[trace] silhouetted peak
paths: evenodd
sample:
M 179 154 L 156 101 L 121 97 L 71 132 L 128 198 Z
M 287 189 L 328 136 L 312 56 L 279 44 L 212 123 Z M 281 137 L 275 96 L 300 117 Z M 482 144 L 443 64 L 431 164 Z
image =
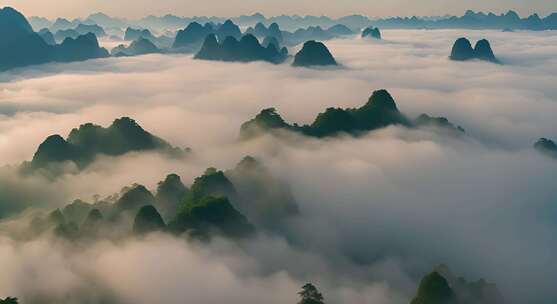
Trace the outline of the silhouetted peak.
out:
M 255 25 L 254 29 L 255 31 L 259 33 L 259 32 L 263 32 L 267 31 L 267 29 L 265 25 L 263 23 L 259 22 Z
M 194 22 L 189 23 L 186 27 L 185 30 L 188 31 L 202 30 L 203 28 L 203 26 L 199 23 L 194 21 Z
M 152 205 L 155 203 L 155 199 L 151 192 L 144 186 L 139 184 L 135 184 L 130 188 L 124 189 L 122 195 L 115 204 L 117 211 L 121 211 L 130 210 L 134 211 L 146 205 Z
M 520 19 L 520 18 L 517 12 L 513 10 L 509 10 L 505 15 L 507 17 L 509 17 L 513 19 L 517 19 L 516 20 Z
M 311 40 L 304 43 L 302 49 L 296 54 L 294 59 L 293 66 L 315 66 L 338 65 L 328 49 L 323 43 Z
M 181 178 L 176 174 L 168 174 L 164 180 L 158 183 L 157 192 L 155 197 L 158 209 L 162 215 L 164 219 L 168 220 L 175 217 L 177 211 L 179 207 L 183 202 L 188 191 L 189 191 L 187 187 L 183 184 Z
M 162 193 L 166 194 L 178 192 L 183 192 L 184 194 L 187 190 L 186 186 L 183 183 L 179 175 L 175 174 L 168 174 L 164 180 L 158 183 L 157 192 L 157 196 L 161 194 Z
M 471 10 L 467 10 L 464 15 L 465 16 L 475 16 L 476 14 L 475 12 Z
M 251 34 L 246 34 L 241 38 L 240 43 L 241 43 L 246 47 L 255 47 L 260 46 L 258 39 L 253 35 Z
M 495 55 L 494 54 L 491 48 L 489 41 L 485 39 L 480 39 L 476 44 L 474 50 L 476 54 L 476 58 L 483 60 L 492 61 L 496 61 Z
M 59 135 L 51 135 L 44 140 L 39 146 L 33 158 L 32 163 L 37 167 L 43 166 L 50 162 L 55 162 L 71 160 L 74 156 L 75 152 L 74 148 L 63 138 Z
M 381 39 L 381 33 L 379 29 L 380 28 L 373 27 L 369 27 L 365 29 L 364 29 L 362 33 L 362 37 L 364 38 L 368 37 L 376 39 Z
M 97 38 L 95 34 L 89 32 L 85 34 L 81 35 L 74 39 L 75 38 L 67 37 L 62 43 L 62 45 L 69 44 L 86 45 L 90 45 L 94 47 L 98 48 L 99 46 Z
M 11 7 L 5 7 L 0 10 L 0 47 L 8 46 L 11 43 L 26 36 L 34 33 L 31 26 L 25 17 L 19 12 Z
M 275 108 L 266 108 L 268 109 L 263 109 L 257 116 L 256 114 L 255 120 L 260 127 L 269 128 L 267 129 L 277 128 L 281 128 L 287 125 L 286 123 L 278 113 L 277 113 Z
M 377 90 L 373 92 L 369 99 L 367 103 L 364 107 L 375 107 L 389 110 L 398 112 L 398 109 L 395 102 L 393 98 L 387 90 L 383 89 L 379 90 Z
M 533 13 L 535 14 L 530 15 L 527 19 L 530 21 L 541 21 L 541 19 L 537 13 Z
M 270 24 L 269 29 L 268 27 L 269 32 L 274 33 L 280 33 L 280 29 L 279 25 L 275 22 L 274 22 Z
M 473 50 L 470 41 L 466 38 L 458 38 L 454 44 L 451 52 L 450 59 L 458 61 L 464 61 L 472 59 L 476 59 L 488 61 L 492 62 L 497 63 L 497 60 L 491 48 L 489 41 L 485 39 L 482 39 L 477 42 Z
M 223 24 L 222 26 L 225 27 L 229 27 L 236 26 L 230 19 L 227 19 Z
M 272 36 L 266 36 L 263 41 L 262 45 L 265 47 L 268 47 L 269 45 L 273 45 L 278 49 L 280 46 L 280 44 L 276 37 Z
M 412 301 L 411 304 L 456 304 L 457 299 L 455 294 L 449 285 L 447 280 L 440 274 L 438 272 L 434 271 L 423 278 L 420 283 L 418 289 L 416 296 Z
M 0 9 L 0 33 L 4 34 L 6 32 L 11 32 L 15 31 L 22 32 L 29 34 L 33 32 L 33 30 L 31 26 L 23 14 L 11 7 L 5 7 Z
M 133 229 L 134 233 L 142 235 L 152 232 L 161 230 L 165 228 L 165 224 L 161 216 L 155 207 L 151 205 L 147 205 L 140 208 L 134 220 Z
M 459 61 L 473 59 L 475 56 L 474 51 L 470 42 L 467 38 L 462 37 L 456 40 L 453 46 L 450 57 L 453 60 L 457 60 Z
M 111 125 L 108 127 L 112 129 L 127 130 L 139 130 L 144 131 L 142 127 L 133 119 L 129 117 L 120 117 L 122 118 L 115 119 Z

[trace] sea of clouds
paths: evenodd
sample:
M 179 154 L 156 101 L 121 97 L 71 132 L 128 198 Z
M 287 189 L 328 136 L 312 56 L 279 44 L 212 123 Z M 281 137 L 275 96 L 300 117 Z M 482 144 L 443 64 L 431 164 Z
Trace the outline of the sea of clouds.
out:
M 245 155 L 258 156 L 276 175 L 288 181 L 299 204 L 302 215 L 289 221 L 287 236 L 261 234 L 254 240 L 237 244 L 222 239 L 203 245 L 160 234 L 116 243 L 101 241 L 82 247 L 46 237 L 25 241 L 12 237 L 20 218 L 7 218 L 0 226 L 0 296 L 18 296 L 26 303 L 262 303 L 295 303 L 299 287 L 310 280 L 322 290 L 328 303 L 408 304 L 422 275 L 440 263 L 447 263 L 457 275 L 496 282 L 510 303 L 549 303 L 557 296 L 553 286 L 557 276 L 554 254 L 557 250 L 556 161 L 534 152 L 531 145 L 540 137 L 557 138 L 557 32 L 435 31 L 385 30 L 383 41 L 366 41 L 356 38 L 325 42 L 342 67 L 329 69 L 307 69 L 263 63 L 230 63 L 198 61 L 187 55 L 156 55 L 106 59 L 66 64 L 51 64 L 0 73 L 0 166 L 5 166 L 0 173 L 0 211 L 14 211 L 25 207 L 56 208 L 79 198 L 90 200 L 94 194 L 109 195 L 136 181 L 154 190 L 166 174 L 176 172 L 188 186 L 208 167 L 231 168 Z M 120 116 L 130 116 L 149 131 L 177 146 L 193 148 L 193 156 L 183 161 L 170 160 L 151 153 L 133 153 L 119 158 L 102 157 L 83 172 L 50 182 L 37 177 L 21 178 L 12 166 L 31 159 L 38 145 L 50 134 L 66 135 L 81 123 L 92 122 L 105 126 Z M 466 129 L 467 137 L 454 138 L 438 132 L 391 127 L 357 138 L 279 140 L 268 136 L 249 142 L 238 143 L 239 126 L 264 108 L 275 107 L 288 122 L 309 123 L 327 107 L 360 107 L 374 90 L 383 88 L 392 94 L 402 112 L 413 118 L 422 113 L 445 117 Z M 452 62 L 447 59 L 455 38 L 489 39 L 502 65 L 479 62 Z

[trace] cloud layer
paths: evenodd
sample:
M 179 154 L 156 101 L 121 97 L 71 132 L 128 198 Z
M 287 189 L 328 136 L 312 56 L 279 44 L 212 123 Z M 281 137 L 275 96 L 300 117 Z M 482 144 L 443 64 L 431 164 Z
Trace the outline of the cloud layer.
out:
M 154 55 L 65 64 L 50 64 L 0 75 L 0 165 L 9 165 L 30 159 L 38 144 L 49 134 L 66 134 L 84 121 L 107 125 L 115 118 L 126 115 L 135 118 L 144 128 L 176 145 L 194 149 L 194 156 L 186 161 L 172 161 L 153 154 L 134 154 L 116 158 L 102 158 L 80 175 L 65 177 L 54 182 L 32 179 L 21 180 L 8 170 L 5 178 L 26 189 L 41 188 L 40 196 L 12 199 L 32 205 L 60 206 L 78 197 L 88 199 L 94 194 L 108 195 L 135 181 L 152 188 L 168 173 L 177 172 L 188 185 L 208 166 L 230 168 L 246 154 L 259 156 L 277 175 L 288 180 L 301 207 L 302 216 L 289 222 L 288 243 L 279 236 L 260 236 L 257 240 L 240 246 L 221 241 L 203 246 L 164 236 L 153 236 L 145 240 L 130 240 L 120 244 L 100 242 L 81 249 L 43 239 L 26 242 L 13 241 L 7 235 L 0 240 L 0 268 L 11 267 L 12 271 L 0 275 L 0 295 L 16 295 L 30 302 L 45 295 L 70 302 L 112 300 L 128 303 L 149 303 L 159 300 L 151 298 L 165 293 L 164 303 L 262 302 L 294 303 L 298 287 L 309 280 L 317 282 L 331 303 L 406 303 L 414 291 L 418 278 L 438 263 L 448 263 L 456 272 L 472 279 L 483 277 L 496 282 L 511 301 L 545 303 L 556 296 L 552 284 L 557 278 L 553 254 L 557 249 L 554 199 L 557 163 L 530 150 L 539 136 L 556 137 L 557 83 L 557 33 L 470 31 L 466 34 L 472 40 L 487 37 L 504 66 L 480 62 L 454 63 L 447 59 L 453 41 L 466 33 L 457 31 L 392 31 L 384 31 L 385 42 L 368 42 L 357 38 L 331 41 L 326 44 L 344 68 L 311 70 L 263 63 L 242 64 L 196 61 L 187 56 Z M 385 87 L 392 93 L 401 111 L 413 117 L 423 113 L 446 117 L 467 130 L 467 138 L 455 139 L 433 132 L 392 127 L 359 138 L 283 141 L 268 137 L 248 143 L 237 143 L 239 126 L 265 107 L 274 107 L 290 122 L 308 123 L 327 107 L 355 107 L 364 104 L 373 90 Z M 216 290 L 198 291 L 210 283 Z M 57 280 L 48 280 L 48 273 L 56 273 Z M 36 274 L 31 281 L 29 269 Z

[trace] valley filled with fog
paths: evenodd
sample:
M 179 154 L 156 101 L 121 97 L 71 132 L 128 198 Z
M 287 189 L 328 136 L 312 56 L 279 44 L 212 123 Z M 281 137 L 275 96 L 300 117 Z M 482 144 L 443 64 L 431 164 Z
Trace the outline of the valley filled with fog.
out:
M 316 284 L 329 303 L 361 303 L 388 304 L 409 303 L 421 278 L 439 264 L 446 264 L 454 273 L 474 281 L 481 278 L 495 283 L 509 303 L 550 303 L 555 297 L 557 232 L 557 159 L 538 152 L 532 146 L 542 137 L 557 139 L 557 31 L 439 30 L 407 30 L 383 29 L 382 40 L 367 40 L 354 35 L 325 42 L 339 66 L 309 69 L 263 62 L 244 63 L 197 60 L 187 54 L 160 54 L 106 58 L 70 63 L 50 63 L 5 71 L 0 74 L 0 205 L 0 295 L 11 295 L 32 303 L 295 303 L 300 286 L 309 281 Z M 30 237 L 26 228 L 34 214 L 61 208 L 75 200 L 93 201 L 95 196 L 105 198 L 137 182 L 153 192 L 167 175 L 175 172 L 188 187 L 209 168 L 231 170 L 247 155 L 254 157 L 276 177 L 287 184 L 299 210 L 275 228 L 259 229 L 255 236 L 237 242 L 221 236 L 201 241 L 158 231 L 141 237 L 102 238 L 76 244 L 48 233 Z M 150 151 L 137 151 L 115 156 L 99 155 L 80 171 L 62 172 L 57 178 L 19 174 L 17 166 L 32 159 L 39 145 L 50 135 L 58 134 L 66 138 L 74 128 L 88 122 L 107 127 L 119 117 L 132 117 L 142 128 L 180 149 L 191 148 L 186 157 L 169 157 Z M 414 119 L 423 113 L 445 118 L 466 131 L 457 136 L 438 127 L 416 128 L 392 125 L 356 136 L 344 134 L 320 139 L 292 132 L 278 136 L 266 134 L 250 140 L 240 140 L 240 127 L 265 108 L 274 108 L 287 123 L 309 124 L 327 108 L 357 108 L 365 104 L 374 91 L 386 88 L 403 114 Z M 454 40 L 466 36 L 472 41 L 488 38 L 500 64 L 478 61 L 460 62 L 448 60 Z M 101 45 L 112 49 L 111 41 L 100 40 Z M 294 55 L 300 44 L 289 50 Z

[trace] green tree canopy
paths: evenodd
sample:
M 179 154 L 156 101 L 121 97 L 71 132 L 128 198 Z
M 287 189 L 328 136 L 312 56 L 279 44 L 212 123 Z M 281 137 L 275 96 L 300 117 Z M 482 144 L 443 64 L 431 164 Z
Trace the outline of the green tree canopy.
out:
M 303 287 L 302 285 L 302 290 L 298 293 L 301 299 L 298 303 L 299 304 L 323 304 L 324 297 L 322 295 L 313 284 L 309 283 L 306 283 Z

